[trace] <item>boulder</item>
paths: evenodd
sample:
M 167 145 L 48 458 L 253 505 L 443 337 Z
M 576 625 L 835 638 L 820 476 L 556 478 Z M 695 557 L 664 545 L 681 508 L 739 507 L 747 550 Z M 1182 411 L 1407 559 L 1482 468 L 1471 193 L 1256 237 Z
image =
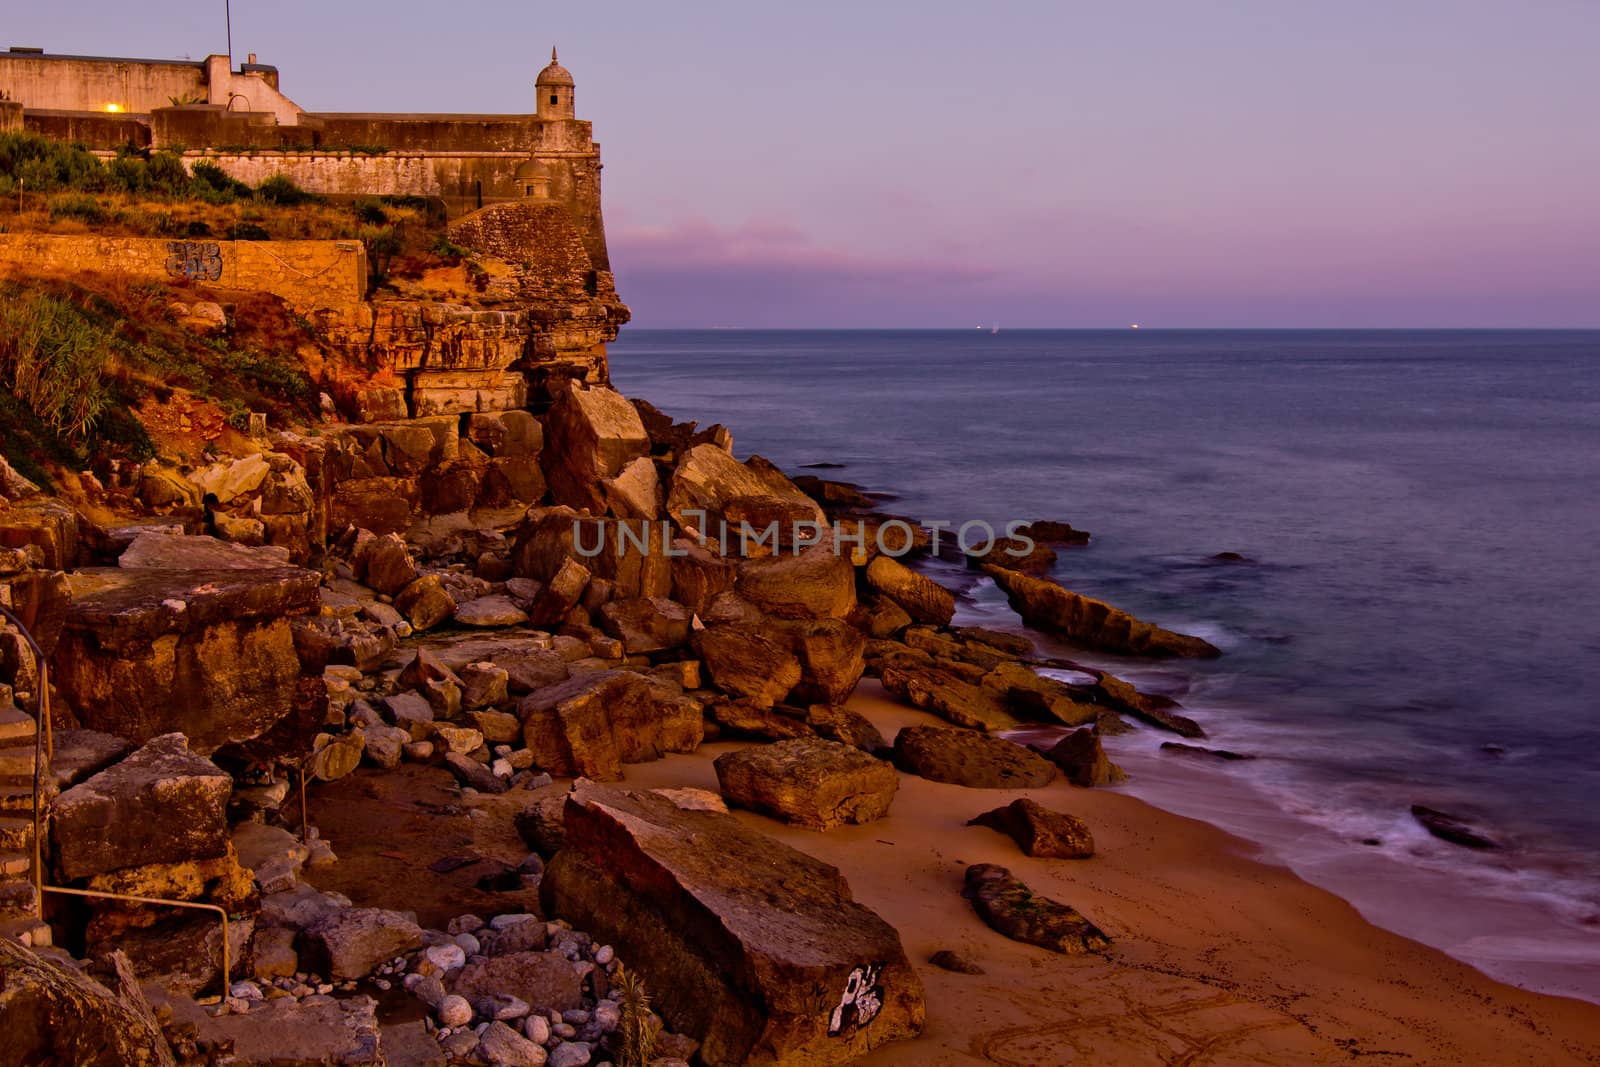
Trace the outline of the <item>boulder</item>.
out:
M 1492 850 L 1502 848 L 1501 844 L 1478 828 L 1460 817 L 1421 805 L 1411 805 L 1411 815 L 1433 836 L 1453 844 L 1477 850 Z
M 870 822 L 886 814 L 898 787 L 898 775 L 891 765 L 844 744 L 815 738 L 790 740 L 722 754 L 713 763 L 723 795 L 732 804 L 814 830 L 828 830 L 840 825 Z
M 1077 955 L 1101 951 L 1109 947 L 1110 938 L 1070 906 L 1036 895 L 1007 869 L 994 864 L 978 864 L 967 868 L 963 893 L 983 921 L 1006 937 L 1068 955 Z
M 842 619 L 830 618 L 811 621 L 778 621 L 767 627 L 767 633 L 786 647 L 798 660 L 801 666 L 801 681 L 791 692 L 789 699 L 797 703 L 812 702 L 842 704 L 854 690 L 865 669 L 865 637 Z
M 866 568 L 867 583 L 880 594 L 897 604 L 916 621 L 947 627 L 955 614 L 955 595 L 937 583 L 888 556 L 878 554 Z
M 964 680 L 949 670 L 933 667 L 879 666 L 879 678 L 886 690 L 912 706 L 931 712 L 958 726 L 985 731 L 1014 729 L 1022 724 L 1008 709 L 998 690 Z
M 1102 601 L 1071 592 L 1053 582 L 990 564 L 982 568 L 1007 595 L 1012 607 L 1029 625 L 1051 631 L 1078 645 L 1098 651 L 1137 656 L 1211 658 L 1220 655 L 1220 651 L 1205 640 L 1171 631 L 1141 620 Z
M 55 861 L 63 877 L 70 881 L 121 868 L 222 856 L 228 849 L 226 810 L 233 780 L 209 760 L 191 751 L 182 734 L 167 734 L 154 738 L 127 758 L 61 794 L 54 802 L 52 823 Z
M 621 519 L 655 520 L 660 517 L 663 504 L 663 495 L 655 462 L 647 456 L 641 456 L 628 464 L 615 476 L 601 480 L 608 508 L 612 515 Z
M 1059 768 L 1073 785 L 1083 787 L 1111 785 L 1126 779 L 1126 774 L 1107 757 L 1099 737 L 1091 728 L 1080 728 L 1059 741 L 1045 753 L 1046 757 Z
M 375 1001 L 365 995 L 337 999 L 280 997 L 252 1005 L 247 1013 L 232 1012 L 215 1016 L 197 1013 L 194 1022 L 198 1042 L 213 1047 L 227 1047 L 235 1064 L 301 1065 L 339 1064 L 343 1067 L 375 1067 L 408 1061 L 388 1057 L 387 1037 L 381 1040 Z
M 395 599 L 394 606 L 404 615 L 414 631 L 420 632 L 431 628 L 452 617 L 456 608 L 455 601 L 443 585 L 438 575 L 430 574 L 418 578 L 406 586 Z
M 796 708 L 759 707 L 745 700 L 719 700 L 707 705 L 705 714 L 713 725 L 706 733 L 720 739 L 743 738 L 761 741 L 776 741 L 817 736 L 817 731 Z
M 815 524 L 820 528 L 826 521 L 825 513 L 816 503 L 773 466 L 755 457 L 742 464 L 724 449 L 709 443 L 696 445 L 682 454 L 672 476 L 666 503 L 667 512 L 680 528 L 702 542 L 720 543 L 725 533 L 732 547 L 740 540 L 737 517 L 724 514 L 730 503 L 762 497 L 795 507 L 785 517 Z M 780 531 L 780 538 L 792 536 L 792 529 Z
M 769 707 L 780 700 L 800 682 L 803 673 L 798 658 L 758 628 L 745 624 L 728 624 L 709 627 L 695 634 L 692 645 L 714 684 L 728 694 L 747 700 L 759 707 Z
M 357 558 L 356 576 L 381 595 L 394 596 L 418 578 L 419 574 L 406 543 L 396 534 L 390 533 L 376 538 Z
M 540 458 L 552 497 L 557 503 L 600 515 L 606 511 L 606 492 L 602 481 L 617 476 L 630 462 L 649 453 L 650 441 L 635 409 L 621 394 L 605 387 L 581 388 L 574 385 L 561 394 L 546 416 L 545 427 L 548 440 Z
M 815 1067 L 853 1062 L 870 1051 L 920 1032 L 926 1017 L 922 986 L 891 925 L 855 901 L 838 869 L 745 827 L 729 814 L 682 810 L 663 797 L 582 785 L 569 797 L 565 811 L 567 845 L 551 860 L 540 886 L 543 908 L 608 943 L 643 977 L 655 1007 L 673 1029 L 700 1041 L 699 1060 L 710 1067 L 756 1062 L 809 1064 Z
M 189 481 L 199 489 L 202 494 L 214 497 L 219 504 L 228 504 L 238 498 L 256 493 L 272 470 L 266 456 L 258 453 L 235 459 L 223 460 L 186 475 Z
M 824 534 L 822 540 L 799 551 L 786 549 L 764 558 L 744 560 L 738 567 L 736 589 L 739 594 L 768 614 L 782 618 L 797 619 L 845 618 L 856 606 L 855 570 L 847 558 L 837 553 L 830 535 Z
M 225 570 L 254 570 L 289 567 L 289 550 L 274 546 L 252 547 L 220 540 L 209 536 L 193 536 L 156 532 L 139 533 L 118 558 L 117 563 L 120 568 L 139 570 L 192 571 Z
M 1050 810 L 1030 799 L 1022 798 L 982 814 L 969 821 L 969 825 L 985 826 L 1010 836 L 1028 856 L 1054 858 L 1088 858 L 1094 854 L 1094 842 L 1087 824 L 1075 816 Z
M 672 599 L 687 606 L 693 613 L 704 614 L 718 595 L 734 590 L 738 574 L 737 562 L 722 557 L 710 548 L 688 538 L 676 538 L 671 545 L 670 571 Z
M 894 763 L 901 769 L 932 780 L 975 788 L 1039 788 L 1049 784 L 1057 771 L 1050 762 L 1023 746 L 1007 740 L 967 730 L 920 726 L 904 727 L 894 739 Z
M 981 680 L 980 684 L 995 690 L 1003 696 L 1008 709 L 1019 718 L 1074 727 L 1094 722 L 1105 709 L 1103 705 L 1094 702 L 1092 690 L 1068 685 L 1057 679 L 1038 674 L 1028 667 L 1016 662 L 999 662 Z
M 133 569 L 82 571 L 73 576 L 75 595 L 52 664 L 52 678 L 84 727 L 142 742 L 167 732 L 183 732 L 196 752 L 208 753 L 223 745 L 260 738 L 294 711 L 301 670 L 289 617 L 319 611 L 318 573 L 296 568 L 259 568 L 251 570 L 176 571 Z M 307 737 L 290 743 L 292 747 L 310 742 Z
M 552 774 L 567 777 L 579 775 L 598 780 L 616 780 L 622 776 L 622 764 L 653 761 L 670 752 L 692 752 L 701 742 L 704 730 L 701 708 L 697 702 L 660 691 L 641 675 L 626 671 L 591 671 L 530 694 L 519 706 L 525 744 L 533 752 L 534 764 Z
M 600 607 L 601 625 L 606 633 L 622 641 L 628 655 L 667 651 L 684 645 L 690 639 L 691 613 L 682 605 L 662 597 L 611 600 Z
M 318 734 L 307 767 L 313 777 L 320 781 L 333 781 L 346 776 L 353 772 L 360 763 L 364 750 L 365 738 L 360 730 L 344 735 Z
M 578 973 L 569 961 L 560 955 L 533 951 L 522 951 L 470 962 L 453 975 L 448 987 L 451 992 L 473 1002 L 482 999 L 508 995 L 517 998 L 539 1012 L 564 1011 L 579 1008 L 582 1002 L 582 983 Z
M 520 625 L 529 621 L 529 616 L 510 597 L 502 595 L 491 595 L 472 599 L 458 605 L 454 612 L 454 621 L 460 625 L 484 628 L 504 627 Z
M 849 745 L 873 754 L 888 753 L 889 746 L 875 725 L 863 715 L 845 706 L 816 703 L 807 708 L 805 721 L 819 737 Z
M 117 995 L 78 970 L 46 958 L 9 939 L 0 937 L 0 1034 L 4 1034 L 3 1060 L 9 1064 L 71 1064 L 75 1067 L 173 1067 L 174 1057 L 136 982 L 128 977 Z
M 672 585 L 671 559 L 666 552 L 671 533 L 662 523 L 583 516 L 569 508 L 533 509 L 514 535 L 511 557 L 516 576 L 547 583 L 569 563 L 580 565 L 591 575 L 615 583 L 616 597 L 670 596 Z
M 315 922 L 303 931 L 300 944 L 300 954 L 303 964 L 315 972 L 336 980 L 362 979 L 394 957 L 420 948 L 423 943 L 423 932 L 410 914 L 375 908 L 348 908 L 335 911 Z
M 0 501 L 0 547 L 26 549 L 32 547 L 38 551 L 38 565 L 49 570 L 69 570 L 78 564 L 80 523 L 77 512 L 62 501 L 47 497 L 35 497 L 7 506 Z
M 529 606 L 528 619 L 534 626 L 552 626 L 561 622 L 578 603 L 591 580 L 590 572 L 575 560 L 568 559 L 564 561 L 559 570 L 544 583 Z

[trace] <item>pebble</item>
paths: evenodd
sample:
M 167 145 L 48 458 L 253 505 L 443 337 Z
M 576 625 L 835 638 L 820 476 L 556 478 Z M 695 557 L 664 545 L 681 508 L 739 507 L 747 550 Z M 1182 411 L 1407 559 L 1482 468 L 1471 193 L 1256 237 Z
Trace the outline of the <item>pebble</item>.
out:
M 590 1045 L 579 1042 L 565 1042 L 550 1051 L 547 1061 L 548 1067 L 585 1067 L 590 1063 L 592 1052 Z
M 574 1026 L 582 1026 L 588 1023 L 591 1018 L 591 1012 L 580 1009 L 571 1009 L 563 1012 L 563 1021 Z
M 231 997 L 251 1000 L 260 1000 L 264 998 L 263 990 L 254 982 L 246 980 L 234 983 L 230 988 L 229 992 Z
M 611 1033 L 618 1029 L 621 1019 L 621 1008 L 613 1001 L 602 1001 L 596 1007 L 593 1013 L 594 1022 L 598 1025 L 602 1033 Z
M 552 1025 L 551 1030 L 554 1035 L 563 1039 L 570 1039 L 576 1036 L 577 1028 L 565 1022 L 561 1022 Z
M 482 929 L 486 924 L 482 918 L 473 914 L 463 914 L 450 920 L 446 928 L 447 932 L 452 935 L 467 934 L 473 934 Z
M 428 947 L 424 954 L 427 960 L 435 966 L 444 971 L 449 971 L 463 966 L 466 961 L 466 953 L 461 945 L 454 942 L 449 942 Z
M 602 966 L 609 964 L 615 958 L 615 952 L 613 947 L 609 945 L 603 945 L 594 954 L 594 962 Z
M 316 986 L 316 993 L 319 995 L 330 995 L 334 990 L 334 985 L 330 983 L 322 983 Z
M 471 1006 L 466 999 L 458 995 L 451 994 L 442 998 L 437 1007 L 437 1016 L 442 1026 L 453 1029 L 466 1026 L 472 1021 L 473 1014 Z
M 499 1003 L 493 1013 L 494 1019 L 503 1021 L 520 1019 L 528 1015 L 531 1010 L 530 1006 L 527 1002 L 508 994 L 502 994 L 496 999 Z
M 387 979 L 383 978 L 379 978 L 374 981 L 375 987 L 381 991 L 387 991 L 392 988 L 392 983 Z
M 492 929 L 499 931 L 522 922 L 535 921 L 538 917 L 525 913 L 509 913 L 496 916 L 490 920 L 489 925 Z
M 549 1020 L 539 1014 L 530 1014 L 524 1022 L 524 1032 L 529 1040 L 536 1044 L 543 1045 L 551 1038 L 551 1030 Z
M 457 933 L 453 939 L 455 944 L 461 948 L 467 956 L 480 954 L 482 950 L 479 940 L 470 933 Z

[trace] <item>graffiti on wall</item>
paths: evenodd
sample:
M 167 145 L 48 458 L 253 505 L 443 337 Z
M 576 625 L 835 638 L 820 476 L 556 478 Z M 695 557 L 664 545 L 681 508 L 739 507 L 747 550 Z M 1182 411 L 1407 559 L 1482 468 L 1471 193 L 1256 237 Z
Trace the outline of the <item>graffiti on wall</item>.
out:
M 884 964 L 876 963 L 854 967 L 849 975 L 842 998 L 833 1011 L 829 1023 L 828 1034 L 835 1037 L 849 1034 L 869 1024 L 882 1009 L 884 990 L 879 980 Z
M 222 260 L 219 246 L 216 242 L 170 241 L 167 246 L 169 254 L 166 266 L 169 273 L 187 278 L 192 281 L 218 281 L 222 272 Z

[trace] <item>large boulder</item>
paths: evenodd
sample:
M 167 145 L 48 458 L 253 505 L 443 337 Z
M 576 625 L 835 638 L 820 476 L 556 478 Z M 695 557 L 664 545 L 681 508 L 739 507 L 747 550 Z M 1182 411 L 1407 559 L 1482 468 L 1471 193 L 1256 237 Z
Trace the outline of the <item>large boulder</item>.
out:
M 1110 760 L 1103 748 L 1100 738 L 1091 728 L 1080 728 L 1061 740 L 1045 752 L 1045 757 L 1060 768 L 1071 784 L 1082 787 L 1106 786 L 1125 780 L 1126 774 Z
M 386 961 L 421 947 L 423 942 L 422 931 L 411 914 L 374 908 L 350 908 L 335 911 L 316 921 L 303 931 L 300 941 L 301 958 L 310 970 L 337 980 L 363 979 Z
M 751 1063 L 847 1064 L 890 1042 L 919 1034 L 926 1017 L 922 986 L 891 925 L 854 900 L 839 870 L 743 826 L 729 814 L 679 809 L 668 798 L 585 785 L 569 796 L 565 810 L 566 846 L 551 860 L 540 886 L 543 908 L 614 946 L 651 989 L 653 1005 L 673 1029 L 701 1041 L 699 1059 L 710 1067 Z
M 848 823 L 857 824 L 872 821 L 886 814 L 898 787 L 898 775 L 894 767 L 853 747 L 821 739 L 796 739 L 722 754 L 713 762 L 722 792 L 730 803 L 814 830 L 828 830 Z
M 226 807 L 232 792 L 232 779 L 209 760 L 191 751 L 181 733 L 157 736 L 127 758 L 61 794 L 54 802 L 52 823 L 56 862 L 64 879 L 74 880 L 121 868 L 222 856 L 228 849 Z
M 516 576 L 547 583 L 571 563 L 582 566 L 588 574 L 614 583 L 616 597 L 668 597 L 672 590 L 672 559 L 668 556 L 669 532 L 662 523 L 583 516 L 569 508 L 534 509 L 515 533 L 511 558 Z
M 663 495 L 655 462 L 647 456 L 641 456 L 628 464 L 614 477 L 603 479 L 603 485 L 608 508 L 615 517 L 625 519 L 656 520 L 660 517 L 663 504 Z
M 1028 748 L 1010 741 L 968 730 L 920 726 L 904 727 L 894 739 L 894 762 L 901 769 L 935 781 L 977 788 L 1039 788 L 1049 784 L 1056 774 L 1054 765 Z
M 880 680 L 886 690 L 912 706 L 931 712 L 958 726 L 985 731 L 1013 729 L 1020 725 L 1020 720 L 1007 709 L 1006 702 L 996 689 L 967 681 L 948 670 L 934 667 L 880 665 Z
M 616 780 L 622 776 L 622 764 L 655 761 L 670 752 L 692 752 L 702 741 L 704 730 L 701 709 L 698 702 L 660 690 L 641 675 L 626 671 L 590 671 L 530 694 L 519 705 L 524 741 L 538 767 L 558 776 L 585 776 L 597 780 Z
M 739 564 L 736 587 L 740 595 L 767 613 L 782 618 L 800 619 L 845 618 L 856 606 L 855 570 L 848 559 L 836 551 L 837 545 L 828 533 L 815 543 L 798 550 L 783 549 L 763 558 L 746 560 Z
M 1040 675 L 1028 667 L 1016 662 L 1002 662 L 996 664 L 981 680 L 981 685 L 1001 693 L 1009 710 L 1020 718 L 1074 727 L 1094 722 L 1108 708 L 1096 701 L 1096 692 L 1086 687 L 1069 685 L 1057 679 Z
M 1071 642 L 1093 650 L 1126 655 L 1165 657 L 1210 658 L 1220 655 L 1219 649 L 1200 638 L 1175 632 L 1141 620 L 1102 601 L 1074 593 L 1053 582 L 994 565 L 986 565 L 982 568 L 1007 595 L 1013 609 L 1030 625 L 1059 634 Z
M 948 625 L 954 616 L 955 595 L 937 583 L 886 555 L 878 555 L 866 567 L 866 577 L 869 585 L 881 595 L 896 603 L 916 621 L 943 626 Z
M 865 669 L 865 639 L 860 632 L 841 619 L 829 618 L 817 620 L 777 621 L 767 628 L 768 634 L 794 654 L 801 666 L 801 681 L 790 693 L 789 700 L 798 703 L 842 704 L 854 690 Z
M 1110 938 L 1069 905 L 1036 895 L 1007 869 L 994 864 L 977 864 L 967 869 L 963 896 L 970 900 L 980 919 L 1008 938 L 1074 956 L 1109 948 Z
M 290 563 L 289 550 L 274 546 L 251 547 L 224 541 L 212 537 L 153 532 L 138 534 L 118 558 L 117 565 L 124 569 L 182 571 L 223 570 L 252 570 L 287 567 Z
M 503 996 L 515 997 L 540 1012 L 563 1011 L 579 1008 L 582 1002 L 582 983 L 579 973 L 564 956 L 535 951 L 520 951 L 472 961 L 451 976 L 450 991 L 472 1002 Z M 543 936 L 543 923 L 539 923 L 539 936 Z
M 696 613 L 703 615 L 718 596 L 734 589 L 738 573 L 737 561 L 724 558 L 710 547 L 688 538 L 677 538 L 670 545 L 670 567 L 672 598 Z
M 737 623 L 709 627 L 695 634 L 692 645 L 714 684 L 728 694 L 744 699 L 759 707 L 770 707 L 785 697 L 801 680 L 803 672 L 798 658 L 756 626 Z
M 1069 814 L 1053 811 L 1028 798 L 1020 798 L 1007 805 L 983 813 L 969 821 L 969 825 L 985 826 L 1011 836 L 1027 856 L 1053 858 L 1087 858 L 1095 854 L 1092 832 L 1083 820 Z
M 52 677 L 83 727 L 140 741 L 174 731 L 185 733 L 196 752 L 208 753 L 226 744 L 256 739 L 267 733 L 292 711 L 302 670 L 293 639 L 290 617 L 319 611 L 319 573 L 297 568 L 258 568 L 199 571 L 144 569 L 84 570 L 73 576 L 74 600 L 52 663 Z
M 684 606 L 666 598 L 654 597 L 611 600 L 600 608 L 601 625 L 606 633 L 622 641 L 628 654 L 638 654 L 667 651 L 684 645 L 690 637 L 691 614 Z
M 119 996 L 79 971 L 43 957 L 7 938 L 0 937 L 0 1035 L 4 1035 L 0 1059 L 7 1064 L 71 1064 L 77 1067 L 173 1067 L 174 1057 L 135 982 L 127 980 Z
M 649 453 L 650 441 L 636 410 L 622 395 L 606 387 L 584 388 L 573 386 L 561 394 L 547 415 L 545 426 L 547 443 L 540 457 L 552 497 L 558 503 L 601 516 L 607 507 L 605 481 L 618 475 L 630 462 Z
M 793 519 L 821 525 L 826 521 L 822 508 L 772 465 L 754 456 L 748 463 L 739 463 L 728 451 L 713 444 L 699 444 L 682 453 L 672 477 L 666 503 L 667 512 L 680 528 L 704 542 L 721 543 L 725 532 L 732 546 L 740 541 L 740 523 L 746 520 L 737 514 L 738 507 L 756 498 L 791 506 L 781 511 L 788 523 L 780 519 L 779 540 L 791 544 Z M 726 514 L 730 505 L 735 505 L 735 516 Z

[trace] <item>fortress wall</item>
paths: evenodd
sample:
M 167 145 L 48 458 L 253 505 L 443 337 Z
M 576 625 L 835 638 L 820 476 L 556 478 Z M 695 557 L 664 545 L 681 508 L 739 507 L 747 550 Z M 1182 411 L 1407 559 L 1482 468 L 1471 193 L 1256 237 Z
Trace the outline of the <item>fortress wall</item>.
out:
M 113 152 L 124 146 L 149 147 L 150 133 L 143 116 L 128 114 L 109 114 L 101 112 L 35 110 L 30 108 L 23 114 L 23 129 L 57 141 L 82 144 L 96 151 Z
M 86 272 L 114 273 L 132 279 L 158 281 L 191 281 L 219 288 L 266 292 L 280 297 L 299 310 L 348 309 L 365 299 L 367 276 L 366 250 L 356 241 L 275 241 L 267 242 L 118 238 L 87 235 L 0 234 L 0 273 L 20 277 L 65 276 Z
M 0 52 L 0 88 L 28 108 L 79 111 L 104 111 L 111 104 L 126 112 L 148 112 L 154 108 L 169 106 L 172 99 L 206 98 L 207 88 L 203 61 L 129 60 Z
M 188 153 L 185 158 L 191 165 L 200 159 L 211 159 L 232 177 L 253 185 L 276 174 L 284 174 L 306 191 L 341 196 L 420 196 L 442 198 L 451 217 L 463 214 L 484 205 L 522 198 L 525 193 L 516 176 L 529 160 L 524 152 L 493 155 L 446 152 L 393 152 L 377 155 L 332 151 L 326 152 Z

